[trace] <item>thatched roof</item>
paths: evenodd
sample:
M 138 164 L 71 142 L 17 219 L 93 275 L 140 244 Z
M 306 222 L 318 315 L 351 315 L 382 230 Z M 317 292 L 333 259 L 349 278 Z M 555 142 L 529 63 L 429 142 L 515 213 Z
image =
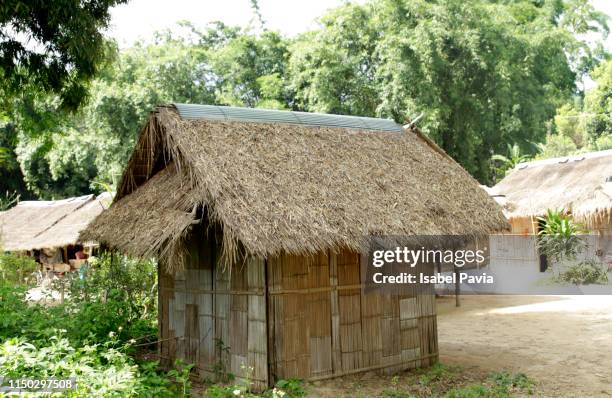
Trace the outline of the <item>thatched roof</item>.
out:
M 80 232 L 99 214 L 110 205 L 111 197 L 105 193 L 97 198 L 90 195 L 54 201 L 21 201 L 14 207 L 0 214 L 0 249 L 7 251 L 21 251 L 45 248 L 61 247 L 78 243 Z
M 369 235 L 389 235 L 482 234 L 507 228 L 507 222 L 500 209 L 469 174 L 433 144 L 412 130 L 403 131 L 400 126 L 389 121 L 381 121 L 381 129 L 340 127 L 354 122 L 334 115 L 334 127 L 300 122 L 271 121 L 242 109 L 249 116 L 244 119 L 181 116 L 174 107 L 159 107 L 151 116 L 140 137 L 123 179 L 114 204 L 87 229 L 83 236 L 141 255 L 155 254 L 153 249 L 168 246 L 174 238 L 182 236 L 193 222 L 192 204 L 202 206 L 208 219 L 222 226 L 224 252 L 231 258 L 239 248 L 252 255 L 265 257 L 282 252 L 311 253 L 324 249 L 346 247 L 362 250 Z M 173 168 L 162 171 L 170 161 Z M 321 120 L 321 115 L 314 115 L 312 120 Z
M 608 150 L 569 157 L 557 158 L 520 164 L 493 188 L 493 193 L 505 196 L 506 202 L 504 209 L 508 218 L 539 216 L 545 214 L 547 209 L 563 209 L 571 214 L 577 219 L 590 224 L 595 221 L 610 217 L 612 208 L 612 150 Z

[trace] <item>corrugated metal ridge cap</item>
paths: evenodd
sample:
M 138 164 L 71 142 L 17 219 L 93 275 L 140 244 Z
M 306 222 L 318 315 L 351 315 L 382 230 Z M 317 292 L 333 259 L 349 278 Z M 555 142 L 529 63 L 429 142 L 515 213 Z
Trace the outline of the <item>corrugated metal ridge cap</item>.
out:
M 399 132 L 404 132 L 402 126 L 392 120 L 386 119 L 365 117 L 289 111 L 208 105 L 186 104 L 176 103 L 172 105 L 177 109 L 181 118 L 189 120 L 205 119 L 212 120 L 247 122 L 280 123 L 315 126 L 350 128 L 364 130 Z
M 514 167 L 515 170 L 523 170 L 523 169 L 549 165 L 570 163 L 584 160 L 610 156 L 612 158 L 612 149 L 610 150 L 606 150 L 586 153 L 568 156 L 559 157 L 532 161 L 520 163 Z

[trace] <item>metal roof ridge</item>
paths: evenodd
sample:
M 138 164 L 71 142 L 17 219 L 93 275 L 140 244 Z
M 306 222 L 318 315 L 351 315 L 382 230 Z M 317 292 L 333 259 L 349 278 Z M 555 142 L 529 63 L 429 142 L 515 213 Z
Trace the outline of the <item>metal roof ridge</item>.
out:
M 177 110 L 181 118 L 189 120 L 196 120 L 200 119 L 234 121 L 243 122 L 284 123 L 311 126 L 322 126 L 340 128 L 350 128 L 375 131 L 403 132 L 402 126 L 391 119 L 376 118 L 350 115 L 342 115 L 283 110 L 237 107 L 175 103 L 173 105 Z

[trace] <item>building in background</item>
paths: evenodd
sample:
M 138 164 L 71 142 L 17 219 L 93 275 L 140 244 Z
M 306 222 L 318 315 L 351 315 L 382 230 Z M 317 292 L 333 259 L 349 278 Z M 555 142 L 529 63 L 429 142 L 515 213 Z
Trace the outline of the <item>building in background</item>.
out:
M 22 253 L 34 256 L 45 268 L 55 271 L 65 272 L 76 266 L 77 253 L 81 247 L 90 254 L 93 249 L 98 246 L 96 242 L 83 242 L 79 240 L 79 235 L 82 230 L 110 205 L 112 198 L 111 193 L 104 193 L 98 196 L 90 195 L 52 201 L 22 201 L 12 208 L 0 214 L 0 250 L 7 252 Z

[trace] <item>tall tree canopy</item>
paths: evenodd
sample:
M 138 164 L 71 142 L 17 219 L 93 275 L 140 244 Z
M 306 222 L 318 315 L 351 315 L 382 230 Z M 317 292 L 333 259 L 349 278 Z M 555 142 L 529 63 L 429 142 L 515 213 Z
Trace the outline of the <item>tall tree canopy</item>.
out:
M 32 86 L 43 91 L 50 91 L 59 95 L 65 108 L 75 109 L 83 100 L 86 94 L 86 82 L 94 77 L 104 57 L 104 38 L 100 30 L 107 27 L 109 20 L 108 8 L 128 0 L 57 0 L 53 1 L 41 0 L 28 1 L 18 0 L 3 0 L 0 4 L 0 90 L 6 96 L 23 91 L 25 86 Z
M 38 197 L 47 198 L 82 194 L 117 181 L 149 111 L 162 103 L 187 102 L 390 117 L 401 123 L 423 114 L 418 126 L 481 181 L 492 182 L 492 154 L 510 155 L 508 147 L 523 155 L 532 155 L 551 129 L 553 116 L 574 111 L 564 105 L 582 96 L 575 83 L 603 57 L 598 47 L 590 47 L 576 38 L 578 34 L 594 30 L 607 31 L 606 20 L 584 0 L 474 0 L 370 0 L 364 3 L 346 4 L 321 16 L 321 27 L 292 39 L 264 29 L 257 32 L 215 23 L 201 30 L 184 23 L 187 34 L 176 36 L 162 31 L 152 40 L 119 52 L 112 44 L 105 45 L 105 58 L 89 85 L 90 97 L 75 114 L 58 112 L 65 100 L 61 91 L 49 94 L 36 90 L 24 90 L 19 97 L 10 97 L 11 106 L 0 127 L 11 132 L 10 149 L 0 156 L 12 160 L 11 178 L 20 179 L 14 167 L 18 164 L 28 188 Z M 594 74 L 603 83 L 583 101 L 599 113 L 606 113 L 608 66 L 602 65 Z M 548 147 L 557 152 L 573 147 L 579 138 L 575 133 Z M 596 120 L 584 129 L 603 131 L 608 127 Z M 558 123 L 560 131 L 572 130 L 573 123 Z
M 154 43 L 138 43 L 132 48 L 119 52 L 114 62 L 100 71 L 98 78 L 91 83 L 89 100 L 79 112 L 71 115 L 49 112 L 59 104 L 57 98 L 30 96 L 20 100 L 12 119 L 19 133 L 18 143 L 15 149 L 28 186 L 38 197 L 46 198 L 76 195 L 116 183 L 133 148 L 138 132 L 150 112 L 156 105 L 178 102 L 283 108 L 287 106 L 284 88 L 284 67 L 287 49 L 286 41 L 276 33 L 266 32 L 259 36 L 217 23 L 202 31 L 186 25 L 191 31 L 189 38 L 177 39 L 167 32 L 157 33 Z
M 322 28 L 304 35 L 293 45 L 290 69 L 299 104 L 306 109 L 325 112 L 391 117 L 401 122 L 423 113 L 422 129 L 483 183 L 490 178 L 489 160 L 493 152 L 503 151 L 513 142 L 528 148 L 530 141 L 543 141 L 546 131 L 545 122 L 553 116 L 557 107 L 569 99 L 574 92 L 579 59 L 591 58 L 589 49 L 577 40 L 574 33 L 597 28 L 600 15 L 574 10 L 585 2 L 538 1 L 517 1 L 507 2 L 450 0 L 442 1 L 424 1 L 374 0 L 362 5 L 349 3 L 322 17 Z

